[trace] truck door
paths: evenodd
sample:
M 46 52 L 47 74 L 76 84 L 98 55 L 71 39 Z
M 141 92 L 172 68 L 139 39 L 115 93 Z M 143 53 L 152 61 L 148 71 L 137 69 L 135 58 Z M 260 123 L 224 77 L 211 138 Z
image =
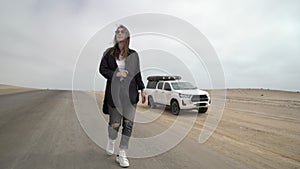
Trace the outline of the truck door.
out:
M 155 94 L 154 98 L 155 96 L 154 101 L 157 103 L 162 104 L 162 97 L 161 99 L 162 95 L 163 86 L 164 82 L 159 82 L 157 85 L 157 87 L 155 93 Z
M 167 105 L 171 104 L 170 103 L 171 97 L 171 87 L 169 83 L 167 82 L 165 82 L 164 85 L 162 93 L 162 98 L 161 96 L 162 102 L 162 104 Z

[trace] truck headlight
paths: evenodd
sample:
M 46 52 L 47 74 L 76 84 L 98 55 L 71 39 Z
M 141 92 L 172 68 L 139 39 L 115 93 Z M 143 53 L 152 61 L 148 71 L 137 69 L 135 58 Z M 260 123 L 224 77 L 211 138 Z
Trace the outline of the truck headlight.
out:
M 179 97 L 182 98 L 189 98 L 193 95 L 179 93 Z

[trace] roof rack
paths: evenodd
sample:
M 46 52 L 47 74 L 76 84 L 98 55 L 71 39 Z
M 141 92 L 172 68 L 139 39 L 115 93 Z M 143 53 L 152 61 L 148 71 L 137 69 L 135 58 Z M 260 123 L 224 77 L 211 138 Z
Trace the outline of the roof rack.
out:
M 181 76 L 148 76 L 147 79 L 149 81 L 161 81 L 176 80 L 180 80 L 181 78 Z

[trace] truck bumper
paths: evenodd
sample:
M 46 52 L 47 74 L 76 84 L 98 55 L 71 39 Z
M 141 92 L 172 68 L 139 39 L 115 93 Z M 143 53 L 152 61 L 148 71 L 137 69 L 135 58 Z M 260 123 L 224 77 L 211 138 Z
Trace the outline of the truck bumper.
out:
M 210 99 L 209 101 L 193 102 L 189 99 L 181 99 L 179 105 L 180 105 L 180 109 L 197 109 L 203 107 L 209 107 L 210 105 Z

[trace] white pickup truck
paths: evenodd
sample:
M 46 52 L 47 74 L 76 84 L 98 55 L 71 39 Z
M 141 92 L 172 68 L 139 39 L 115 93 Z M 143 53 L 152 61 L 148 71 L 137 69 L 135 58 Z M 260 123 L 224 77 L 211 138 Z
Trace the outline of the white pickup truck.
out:
M 211 100 L 208 92 L 199 89 L 193 85 L 189 82 L 180 80 L 182 78 L 179 76 L 149 76 L 147 78 L 148 82 L 145 90 L 148 97 L 148 104 L 149 108 L 154 108 L 158 105 L 161 105 L 170 107 L 171 111 L 174 115 L 177 115 L 181 112 L 179 111 L 185 109 L 183 110 L 197 109 L 199 113 L 205 113 L 208 109 L 211 103 Z

